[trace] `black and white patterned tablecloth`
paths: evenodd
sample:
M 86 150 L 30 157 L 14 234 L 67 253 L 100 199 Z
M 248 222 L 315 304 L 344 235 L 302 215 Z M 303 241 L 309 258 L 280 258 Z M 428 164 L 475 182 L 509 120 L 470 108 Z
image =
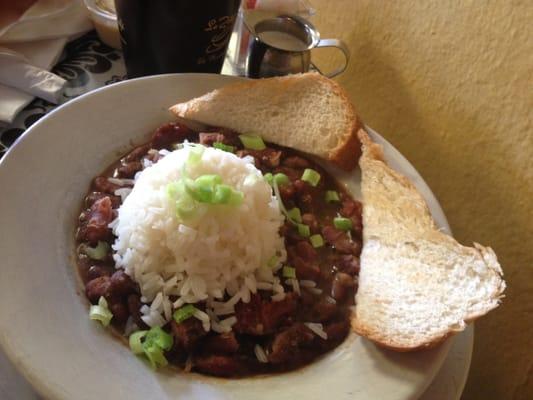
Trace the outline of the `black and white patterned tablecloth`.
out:
M 0 129 L 0 158 L 22 133 L 35 122 L 56 107 L 80 95 L 100 87 L 123 80 L 126 74 L 121 51 L 111 48 L 100 41 L 94 30 L 67 44 L 59 63 L 51 71 L 67 80 L 67 85 L 59 105 L 53 104 L 41 99 L 35 99 L 22 111 L 18 115 L 12 124 Z

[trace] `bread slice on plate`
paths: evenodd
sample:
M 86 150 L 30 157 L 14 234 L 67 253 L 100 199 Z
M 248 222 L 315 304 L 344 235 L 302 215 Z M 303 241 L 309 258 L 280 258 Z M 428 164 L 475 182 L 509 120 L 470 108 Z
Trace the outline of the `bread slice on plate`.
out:
M 188 119 L 208 125 L 228 128 L 240 133 L 260 135 L 266 141 L 300 150 L 332 162 L 344 169 L 349 170 L 356 166 L 360 153 L 360 144 L 357 137 L 357 132 L 362 126 L 344 90 L 335 82 L 317 73 L 306 73 L 280 77 L 254 80 L 228 85 L 187 102 L 174 105 L 170 110 L 178 117 Z
M 373 142 L 363 130 L 358 133 L 362 144 L 362 155 L 359 163 L 362 175 L 363 217 L 363 246 L 356 304 L 352 325 L 355 331 L 380 345 L 400 351 L 409 351 L 434 346 L 452 333 L 462 331 L 467 323 L 497 307 L 505 287 L 500 266 L 492 249 L 475 243 L 473 247 L 466 247 L 437 229 L 424 200 L 410 181 L 387 166 L 384 160 L 381 147 Z
M 355 331 L 380 345 L 400 351 L 409 351 L 434 346 L 449 335 L 464 329 L 467 322 L 483 315 L 498 305 L 505 287 L 500 266 L 492 249 L 476 244 L 472 247 L 462 246 L 451 237 L 438 230 L 422 196 L 408 180 L 387 166 L 384 160 L 381 147 L 370 140 L 342 88 L 331 80 L 314 72 L 283 77 L 249 81 L 228 85 L 187 102 L 174 105 L 170 110 L 179 118 L 207 125 L 228 128 L 240 133 L 259 135 L 267 141 L 301 151 L 330 161 L 347 170 L 354 168 L 358 160 L 362 172 L 363 218 L 363 245 L 356 305 L 352 324 Z

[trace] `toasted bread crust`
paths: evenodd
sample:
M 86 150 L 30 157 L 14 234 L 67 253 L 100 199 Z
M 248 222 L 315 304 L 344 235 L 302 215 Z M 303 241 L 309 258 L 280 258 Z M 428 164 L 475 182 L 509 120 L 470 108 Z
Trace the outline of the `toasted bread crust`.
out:
M 363 128 L 360 122 L 357 118 L 354 122 L 353 127 L 352 134 L 347 136 L 346 141 L 340 146 L 338 148 L 331 152 L 329 160 L 341 168 L 347 171 L 353 170 L 356 166 L 361 155 L 361 144 L 357 133 Z
M 328 160 L 334 163 L 341 168 L 347 171 L 349 171 L 355 168 L 361 155 L 361 143 L 357 133 L 363 128 L 363 124 L 356 112 L 344 89 L 336 82 L 328 79 L 328 81 L 334 94 L 341 98 L 347 109 L 350 109 L 350 118 L 352 121 L 352 128 L 346 134 L 338 146 L 330 151 L 328 156 Z M 319 79 L 325 79 L 321 74 Z
M 430 349 L 439 345 L 449 337 L 463 330 L 461 330 L 444 332 L 440 335 L 435 336 L 432 340 L 423 343 L 412 345 L 400 342 L 381 333 L 373 330 L 372 328 L 361 323 L 354 318 L 353 317 L 351 324 L 353 331 L 359 335 L 370 340 L 380 347 L 398 352 L 411 352 Z

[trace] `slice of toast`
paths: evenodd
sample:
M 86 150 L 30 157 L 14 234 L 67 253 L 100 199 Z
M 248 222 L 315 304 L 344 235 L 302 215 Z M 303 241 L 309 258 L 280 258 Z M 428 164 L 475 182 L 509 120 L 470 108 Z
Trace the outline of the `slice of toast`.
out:
M 359 163 L 362 174 L 363 218 L 363 245 L 356 305 L 352 325 L 355 331 L 380 345 L 400 351 L 408 351 L 430 347 L 440 342 L 449 335 L 463 330 L 466 323 L 497 307 L 505 287 L 500 266 L 492 249 L 475 243 L 473 248 L 463 246 L 449 236 L 438 230 L 421 195 L 407 179 L 387 166 L 384 160 L 381 146 L 374 143 L 362 129 L 358 134 L 362 144 L 362 155 Z
M 187 102 L 174 105 L 170 109 L 176 116 L 208 125 L 228 128 L 240 133 L 258 135 L 267 141 L 299 150 L 333 162 L 344 169 L 349 170 L 356 166 L 360 153 L 360 145 L 356 134 L 362 125 L 343 89 L 335 82 L 317 73 L 306 73 L 280 77 L 254 80 L 228 85 Z

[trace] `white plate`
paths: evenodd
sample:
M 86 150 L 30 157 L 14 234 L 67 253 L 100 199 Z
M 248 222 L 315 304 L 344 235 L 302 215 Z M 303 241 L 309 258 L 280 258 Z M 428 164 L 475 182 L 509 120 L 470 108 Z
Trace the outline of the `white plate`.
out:
M 47 398 L 68 399 L 118 398 L 139 399 L 295 399 L 368 399 L 399 400 L 416 399 L 432 380 L 445 358 L 451 344 L 450 340 L 433 350 L 409 354 L 396 353 L 382 350 L 353 334 L 338 348 L 310 366 L 291 373 L 238 380 L 226 380 L 170 371 L 153 372 L 107 332 L 87 318 L 87 305 L 79 288 L 72 258 L 74 226 L 81 202 L 91 179 L 134 142 L 142 142 L 153 129 L 172 118 L 167 111 L 168 106 L 191 98 L 239 79 L 216 75 L 185 74 L 150 77 L 124 82 L 86 94 L 55 110 L 32 126 L 0 162 L 0 236 L 0 253 L 3 259 L 0 283 L 0 342 L 9 358 L 35 388 Z M 389 164 L 410 178 L 424 195 L 438 225 L 445 230 L 449 228 L 441 208 L 428 187 L 410 164 L 376 133 L 371 133 L 376 141 L 383 142 Z M 358 173 L 349 176 L 350 188 L 357 192 Z
M 455 337 L 452 341 L 452 345 L 444 363 L 433 381 L 418 400 L 459 400 L 463 390 L 468 374 L 470 364 L 473 342 L 473 335 L 474 331 L 473 326 L 468 326 L 465 331 Z M 37 400 L 41 399 L 23 377 L 17 373 L 12 365 L 0 349 L 0 397 L 4 400 Z

